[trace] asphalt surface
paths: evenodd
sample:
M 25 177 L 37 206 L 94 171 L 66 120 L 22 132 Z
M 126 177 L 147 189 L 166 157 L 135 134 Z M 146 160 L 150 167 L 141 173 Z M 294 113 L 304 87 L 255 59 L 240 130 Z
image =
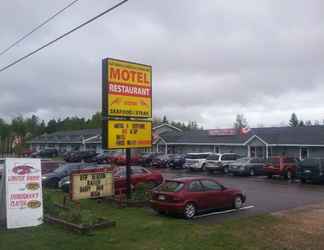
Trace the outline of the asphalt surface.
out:
M 204 172 L 191 172 L 187 170 L 177 169 L 162 169 L 161 172 L 165 178 L 172 178 L 190 176 L 208 176 L 214 178 L 227 187 L 231 187 L 240 189 L 246 193 L 247 200 L 244 206 L 254 206 L 253 208 L 231 213 L 207 216 L 202 218 L 196 219 L 197 222 L 206 223 L 220 222 L 225 219 L 250 216 L 281 211 L 298 207 L 319 203 L 324 201 L 324 185 L 302 184 L 297 181 L 292 183 L 282 179 L 272 179 L 270 180 L 263 176 L 250 177 L 230 176 L 219 174 L 213 174 L 211 175 Z

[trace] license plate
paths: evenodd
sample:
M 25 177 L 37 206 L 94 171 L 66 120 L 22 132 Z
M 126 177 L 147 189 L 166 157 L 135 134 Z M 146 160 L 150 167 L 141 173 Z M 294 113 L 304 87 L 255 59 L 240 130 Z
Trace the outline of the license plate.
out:
M 160 200 L 165 200 L 165 196 L 163 195 L 159 195 L 158 198 Z

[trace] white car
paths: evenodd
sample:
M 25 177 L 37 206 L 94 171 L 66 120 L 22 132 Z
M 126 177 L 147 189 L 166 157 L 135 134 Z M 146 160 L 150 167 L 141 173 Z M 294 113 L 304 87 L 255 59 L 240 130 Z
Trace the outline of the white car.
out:
M 212 153 L 188 153 L 185 157 L 184 169 L 185 168 L 187 168 L 193 171 L 194 170 L 201 170 L 201 171 L 205 170 L 206 162 L 207 157 Z
M 205 167 L 207 171 L 211 173 L 215 171 L 221 171 L 227 174 L 229 171 L 229 165 L 236 161 L 237 159 L 241 158 L 241 156 L 237 154 L 233 153 L 224 153 L 222 154 L 212 154 L 207 158 Z

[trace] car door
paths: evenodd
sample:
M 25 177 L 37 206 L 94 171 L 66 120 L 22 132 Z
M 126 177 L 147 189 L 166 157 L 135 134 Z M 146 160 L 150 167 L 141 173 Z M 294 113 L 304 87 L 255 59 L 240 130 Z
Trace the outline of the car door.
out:
M 204 210 L 208 209 L 208 193 L 205 192 L 201 183 L 199 180 L 194 180 L 187 184 L 187 189 L 186 200 L 188 200 L 195 203 L 197 206 L 199 211 L 200 210 Z
M 230 202 L 230 198 L 226 191 L 225 190 L 222 185 L 221 185 L 215 181 L 211 180 L 201 180 L 201 183 L 204 189 L 205 194 L 208 198 L 206 201 L 206 205 L 207 209 L 219 208 L 223 208 L 228 206 Z

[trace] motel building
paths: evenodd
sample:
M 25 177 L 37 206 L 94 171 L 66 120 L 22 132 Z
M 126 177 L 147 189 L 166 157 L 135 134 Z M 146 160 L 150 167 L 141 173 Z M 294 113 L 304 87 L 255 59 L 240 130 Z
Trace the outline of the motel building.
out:
M 185 131 L 168 124 L 162 124 L 153 128 L 153 147 L 143 150 L 147 152 L 150 151 L 168 154 L 178 153 L 182 154 L 194 152 L 205 152 L 226 153 L 231 152 L 250 157 L 258 157 L 267 159 L 273 156 L 285 155 L 302 159 L 313 157 L 324 157 L 324 126 L 288 127 L 275 127 L 255 128 L 238 130 L 234 129 L 222 129 L 200 130 Z M 101 129 L 87 129 L 85 130 L 58 132 L 50 134 L 44 134 L 29 141 L 30 148 L 38 151 L 47 148 L 57 148 L 60 152 L 64 152 L 74 150 L 95 150 L 101 153 Z

